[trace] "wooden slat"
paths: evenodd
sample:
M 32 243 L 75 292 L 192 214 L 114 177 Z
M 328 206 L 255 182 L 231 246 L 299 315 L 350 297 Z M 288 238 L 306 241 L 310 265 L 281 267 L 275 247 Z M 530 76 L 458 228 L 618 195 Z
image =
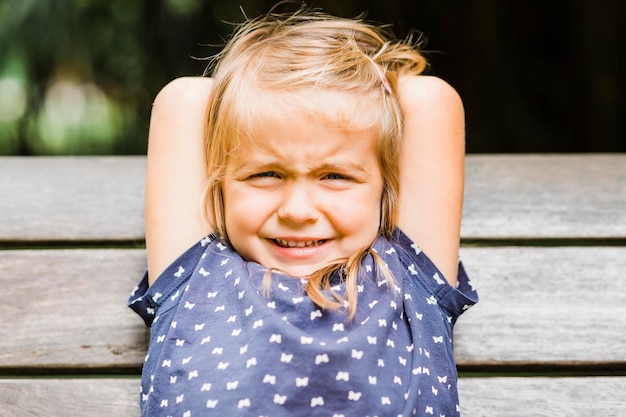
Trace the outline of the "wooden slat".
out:
M 463 417 L 568 417 L 609 416 L 620 417 L 626 415 L 626 377 L 564 378 L 534 378 L 463 378 L 459 380 L 460 403 Z M 70 416 L 93 417 L 127 417 L 138 416 L 138 378 L 128 379 L 86 379 L 0 380 L 0 417 L 65 417 Z
M 555 365 L 601 366 L 603 370 L 626 367 L 626 278 L 626 247 L 463 247 L 461 256 L 481 296 L 481 302 L 460 319 L 455 330 L 455 350 L 458 363 L 488 370 L 490 365 L 535 365 L 534 369 Z M 140 319 L 125 306 L 127 296 L 145 268 L 144 250 L 79 249 L 71 250 L 0 250 L 0 341 L 0 370 L 55 372 L 59 370 L 140 368 L 146 349 L 147 331 Z M 467 165 L 467 190 L 462 234 L 465 239 L 626 239 L 626 155 L 469 155 Z M 143 237 L 143 181 L 146 160 L 142 157 L 85 158 L 57 157 L 53 158 L 0 158 L 0 242 L 41 241 L 141 241 Z M 508 378 L 462 378 L 459 383 L 463 416 L 626 416 L 626 377 L 544 378 Z M 138 416 L 138 377 L 127 378 L 59 379 L 0 379 L 0 417 Z
M 0 315 L 2 322 L 0 329 L 0 368 L 33 367 L 49 368 L 54 367 L 135 367 L 141 364 L 145 355 L 146 329 L 143 321 L 126 306 L 128 295 L 141 276 L 145 265 L 144 250 L 44 250 L 14 251 L 0 251 L 0 289 Z
M 5 157 L 0 159 L 0 241 L 113 240 L 144 240 L 143 210 L 143 192 L 145 172 L 145 157 Z
M 626 238 L 626 154 L 604 155 L 581 155 L 469 155 L 467 159 L 467 177 L 466 198 L 462 234 L 464 238 L 476 239 L 489 238 Z M 0 161 L 0 241 L 44 240 L 143 240 L 143 186 L 146 160 L 142 157 L 50 157 L 32 158 L 2 157 Z
M 626 269 L 626 248 L 558 248 L 501 247 L 497 248 L 463 248 L 462 258 L 481 295 L 481 302 L 460 319 L 455 330 L 456 356 L 460 364 L 471 365 L 544 363 L 563 364 L 626 363 L 626 281 L 622 272 Z M 125 306 L 126 297 L 146 267 L 142 250 L 33 250 L 27 251 L 0 251 L 0 286 L 3 290 L 0 301 L 0 316 L 4 322 L 0 329 L 0 367 L 56 367 L 141 366 L 145 352 L 145 327 L 139 318 Z
M 626 247 L 546 247 L 542 248 L 516 247 L 462 248 L 462 258 L 481 296 L 480 303 L 459 320 L 455 329 L 455 353 L 460 364 L 488 364 L 543 363 L 564 364 L 604 362 L 626 364 L 626 283 L 624 272 L 626 268 Z
M 462 417 L 587 417 L 591 416 L 614 417 L 626 417 L 626 378 L 622 377 L 549 378 L 530 377 L 526 378 L 460 378 L 459 383 L 459 391 Z
M 579 155 L 470 155 L 467 160 L 466 178 L 467 186 L 462 232 L 463 238 L 626 238 L 626 154 L 586 154 Z
M 138 378 L 120 379 L 98 379 L 64 379 L 0 380 L 0 417 L 71 417 L 75 416 L 86 417 L 139 417 L 139 382 Z

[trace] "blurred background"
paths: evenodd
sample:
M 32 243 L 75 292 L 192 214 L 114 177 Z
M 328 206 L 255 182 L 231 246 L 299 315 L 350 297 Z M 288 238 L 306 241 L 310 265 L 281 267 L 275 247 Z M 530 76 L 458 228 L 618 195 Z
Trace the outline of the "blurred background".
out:
M 626 83 L 622 74 L 626 69 L 626 2 L 619 0 L 326 0 L 306 3 L 340 16 L 353 17 L 365 11 L 367 19 L 390 24 L 399 38 L 416 29 L 424 35 L 431 65 L 429 72 L 444 78 L 458 90 L 466 104 L 467 148 L 469 153 L 576 152 L 626 152 Z M 251 0 L 0 0 L 0 155 L 145 154 L 151 103 L 161 87 L 176 77 L 202 74 L 207 63 L 204 59 L 216 53 L 233 29 L 229 22 L 241 22 L 243 9 L 249 17 L 267 11 L 275 1 Z

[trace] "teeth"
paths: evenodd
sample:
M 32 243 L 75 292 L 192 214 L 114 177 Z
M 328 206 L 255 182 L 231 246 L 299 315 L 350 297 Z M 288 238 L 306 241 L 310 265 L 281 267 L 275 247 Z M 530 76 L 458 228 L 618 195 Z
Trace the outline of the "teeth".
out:
M 290 241 L 279 239 L 275 239 L 275 242 L 281 246 L 285 247 L 296 248 L 300 248 L 317 246 L 323 243 L 324 242 L 323 240 L 317 241 Z

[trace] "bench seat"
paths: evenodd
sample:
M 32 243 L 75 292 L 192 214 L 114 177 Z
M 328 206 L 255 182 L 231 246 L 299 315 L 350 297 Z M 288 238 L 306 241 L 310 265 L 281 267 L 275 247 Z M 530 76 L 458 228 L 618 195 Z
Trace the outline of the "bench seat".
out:
M 455 326 L 455 351 L 460 374 L 459 386 L 463 416 L 626 416 L 626 226 L 626 155 L 469 155 L 467 159 L 466 200 L 463 220 L 461 257 L 482 298 Z M 139 377 L 149 334 L 140 318 L 126 307 L 125 300 L 145 269 L 143 214 L 144 157 L 0 157 L 0 373 L 0 417 L 43 416 L 123 417 L 138 416 Z

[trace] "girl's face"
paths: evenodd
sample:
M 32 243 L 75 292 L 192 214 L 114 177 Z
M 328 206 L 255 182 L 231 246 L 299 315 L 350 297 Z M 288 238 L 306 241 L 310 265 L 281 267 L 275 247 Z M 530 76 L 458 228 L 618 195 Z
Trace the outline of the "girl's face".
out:
M 235 249 L 245 258 L 296 276 L 307 276 L 334 260 L 346 258 L 371 244 L 378 234 L 383 183 L 376 155 L 377 136 L 371 131 L 365 130 L 356 132 L 339 129 L 302 112 L 297 111 L 279 120 L 269 121 L 256 129 L 258 134 L 254 144 L 242 146 L 230 161 L 223 184 L 224 217 L 228 238 Z

